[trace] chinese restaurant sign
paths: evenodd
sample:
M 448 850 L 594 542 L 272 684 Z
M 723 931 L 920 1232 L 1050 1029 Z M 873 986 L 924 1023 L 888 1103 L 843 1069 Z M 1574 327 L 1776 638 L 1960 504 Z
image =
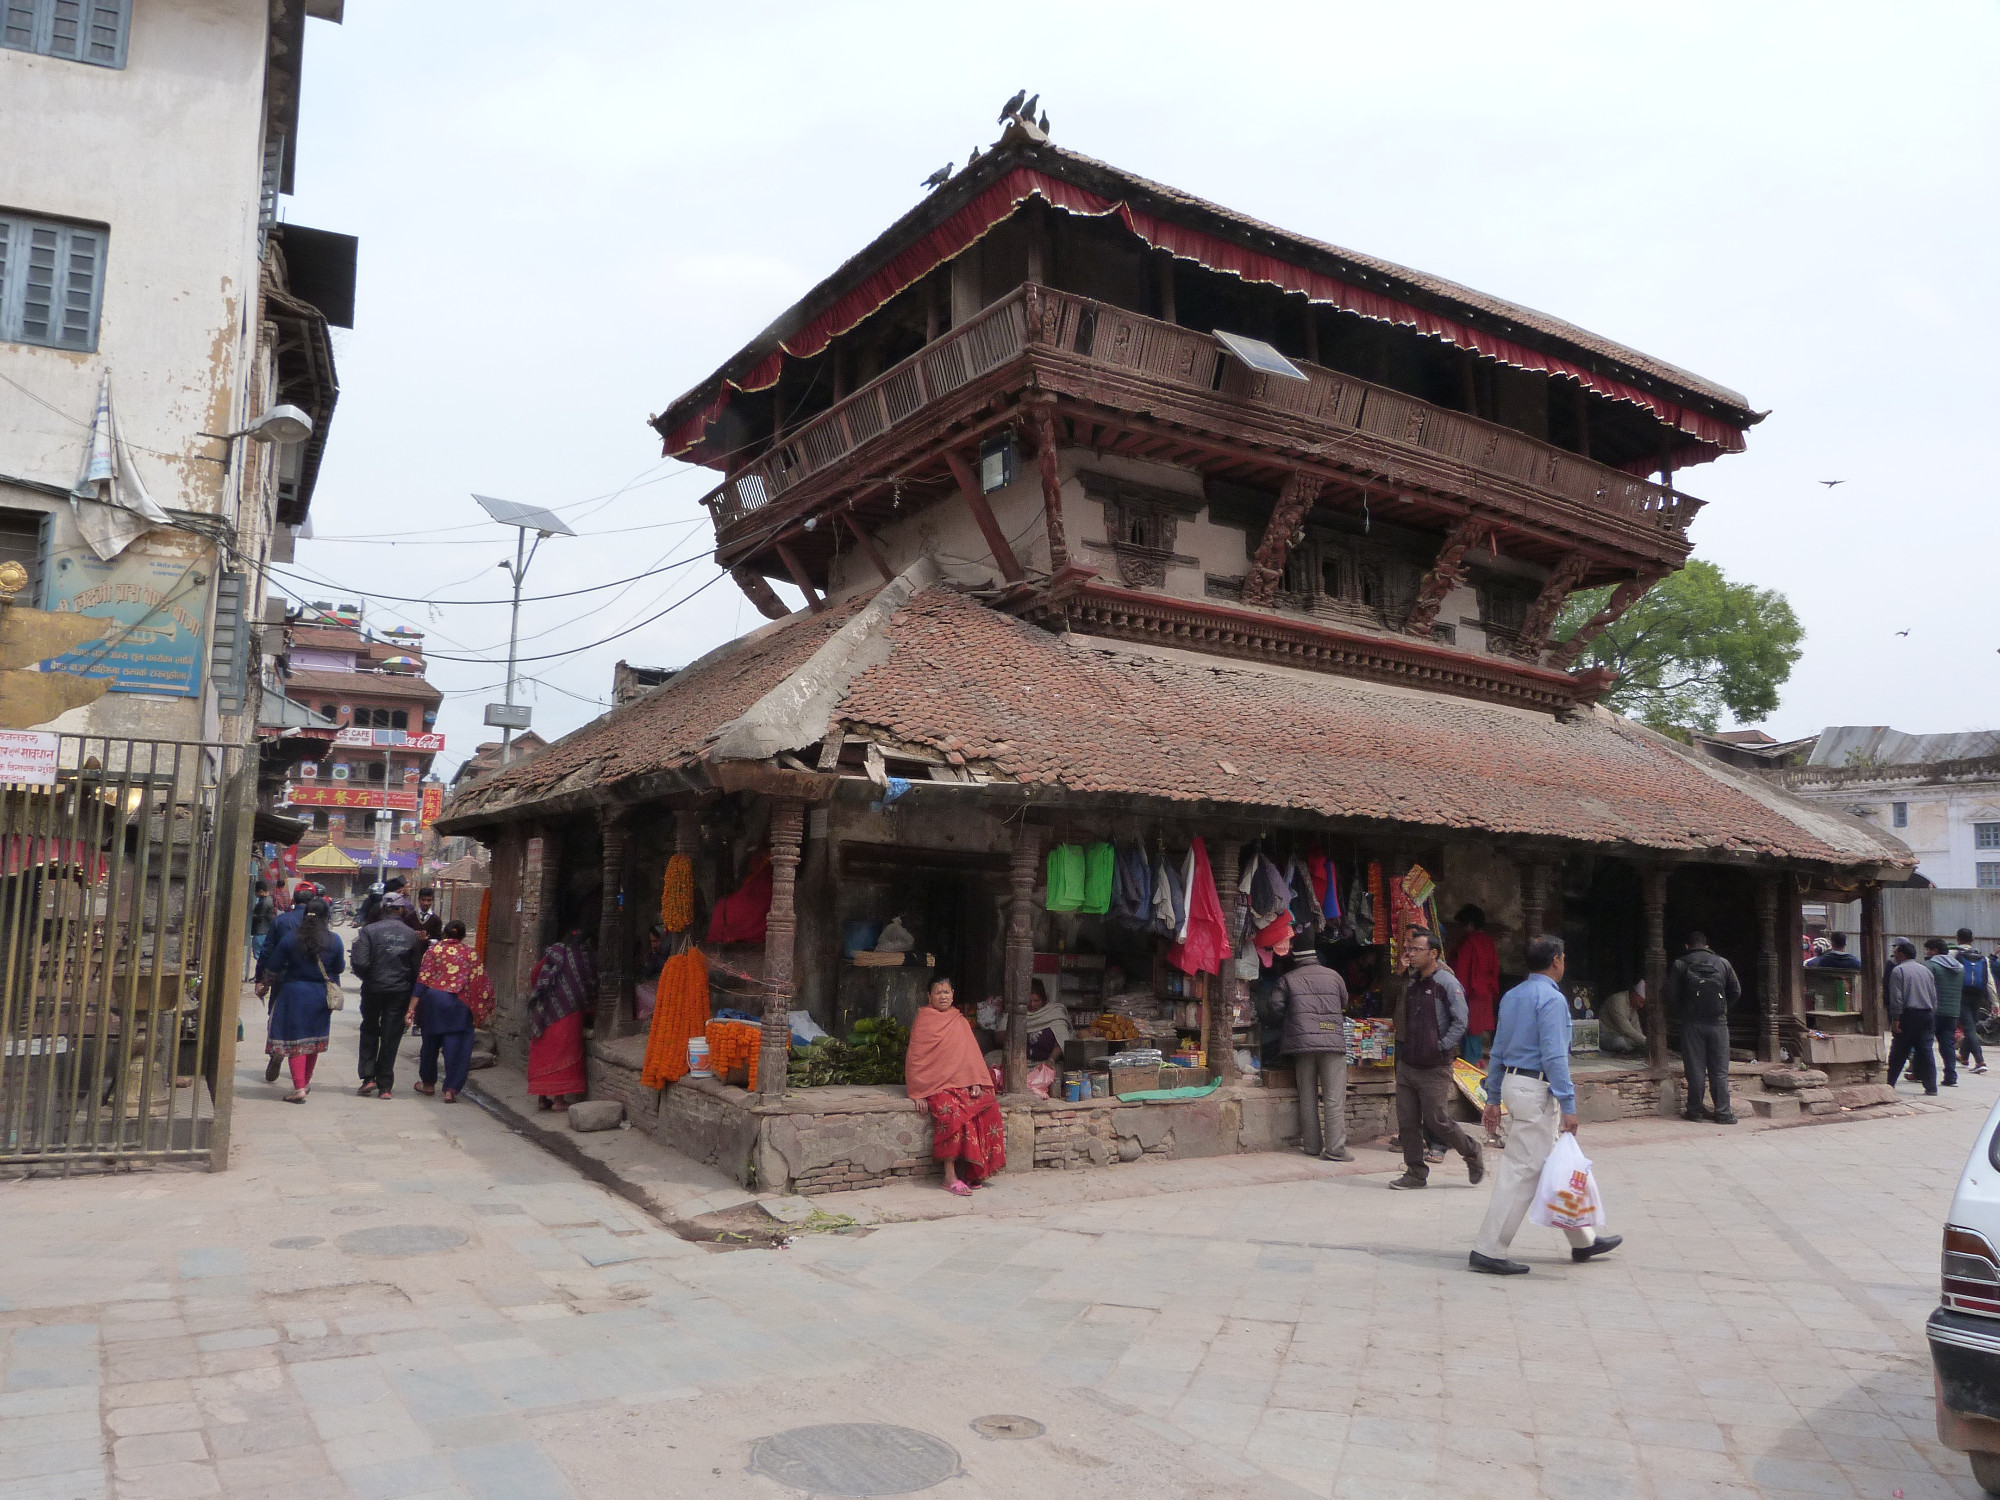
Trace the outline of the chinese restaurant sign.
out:
M 89 678 L 111 678 L 111 691 L 187 696 L 198 692 L 206 650 L 209 592 L 208 571 L 195 559 L 147 554 L 131 549 L 106 562 L 86 554 L 60 556 L 55 563 L 49 587 L 49 610 L 54 613 L 74 613 L 117 623 L 104 638 L 44 662 L 44 670 L 70 672 Z
M 421 826 L 427 830 L 441 813 L 444 795 L 444 788 L 440 786 L 431 786 L 423 789 L 422 800 Z
M 379 788 L 328 786 L 292 786 L 287 794 L 293 806 L 358 808 L 375 810 L 390 809 L 413 812 L 418 809 L 418 795 L 413 792 L 388 792 Z

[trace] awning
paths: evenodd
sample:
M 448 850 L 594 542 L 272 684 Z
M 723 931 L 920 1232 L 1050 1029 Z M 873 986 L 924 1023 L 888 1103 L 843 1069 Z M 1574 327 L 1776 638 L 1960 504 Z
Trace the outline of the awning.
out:
M 298 858 L 296 867 L 301 870 L 344 872 L 358 870 L 361 866 L 336 845 L 329 844 Z
M 1602 395 L 1641 406 L 1661 421 L 1720 453 L 1744 450 L 1743 431 L 1721 420 L 1574 363 L 1401 300 L 1168 221 L 1028 167 L 1017 167 L 881 266 L 737 380 L 725 380 L 721 391 L 663 437 L 666 456 L 680 456 L 696 446 L 736 391 L 753 392 L 777 383 L 784 357 L 810 358 L 938 266 L 965 250 L 1013 214 L 1024 200 L 1036 195 L 1065 212 L 1094 217 L 1114 215 L 1147 244 L 1215 271 L 1270 285 L 1367 318 L 1404 326 L 1518 368 L 1569 378 Z
M 289 817 L 261 808 L 255 811 L 253 818 L 253 840 L 262 843 L 271 843 L 287 847 L 295 845 L 310 828 L 308 820 Z

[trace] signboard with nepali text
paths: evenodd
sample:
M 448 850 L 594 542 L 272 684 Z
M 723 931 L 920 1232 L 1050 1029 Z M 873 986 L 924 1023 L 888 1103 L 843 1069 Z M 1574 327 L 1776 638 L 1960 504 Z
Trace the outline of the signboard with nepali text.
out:
M 130 548 L 107 562 L 86 553 L 59 555 L 50 571 L 48 611 L 79 614 L 116 623 L 104 637 L 44 662 L 42 669 L 110 680 L 110 691 L 189 696 L 198 693 L 207 650 L 210 574 L 198 556 L 155 555 Z
M 0 731 L 0 785 L 54 785 L 57 777 L 59 735 L 52 732 L 30 731 Z
M 362 786 L 294 786 L 289 789 L 288 800 L 293 806 L 356 808 L 372 810 L 389 809 L 414 812 L 418 810 L 418 795 L 413 792 L 393 792 Z

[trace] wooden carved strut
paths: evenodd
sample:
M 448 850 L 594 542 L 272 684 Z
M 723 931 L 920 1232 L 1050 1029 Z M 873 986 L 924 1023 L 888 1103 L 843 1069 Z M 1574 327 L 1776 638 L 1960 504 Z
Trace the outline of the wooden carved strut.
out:
M 1534 662 L 1545 647 L 1564 602 L 1579 585 L 1591 566 L 1593 561 L 1582 553 L 1571 553 L 1562 558 L 1551 572 L 1526 614 L 1522 627 L 1513 647 L 1513 654 L 1526 661 Z
M 1559 670 L 1567 670 L 1581 653 L 1606 629 L 1620 618 L 1659 581 L 1656 575 L 1641 574 L 1618 585 L 1604 606 L 1578 629 L 1569 639 L 1559 644 L 1550 652 L 1549 665 Z
M 1463 560 L 1468 550 L 1492 533 L 1492 522 L 1476 516 L 1467 516 L 1456 523 L 1447 534 L 1432 568 L 1420 583 L 1416 599 L 1405 621 L 1404 629 L 1411 634 L 1429 637 L 1445 601 L 1454 590 L 1463 585 L 1468 573 Z
M 1243 589 L 1242 599 L 1245 604 L 1268 606 L 1274 602 L 1293 540 L 1306 514 L 1317 500 L 1326 483 L 1321 476 L 1295 470 L 1285 481 Z

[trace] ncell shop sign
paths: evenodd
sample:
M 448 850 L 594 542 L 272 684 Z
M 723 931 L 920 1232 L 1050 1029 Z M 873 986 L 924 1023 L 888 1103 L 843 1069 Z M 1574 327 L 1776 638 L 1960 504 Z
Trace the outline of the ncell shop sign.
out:
M 44 669 L 111 681 L 111 691 L 191 696 L 198 692 L 206 649 L 209 571 L 200 558 L 149 555 L 130 549 L 105 562 L 86 554 L 59 557 L 52 570 L 48 608 L 52 613 L 72 613 L 113 622 L 103 637 L 43 663 Z

